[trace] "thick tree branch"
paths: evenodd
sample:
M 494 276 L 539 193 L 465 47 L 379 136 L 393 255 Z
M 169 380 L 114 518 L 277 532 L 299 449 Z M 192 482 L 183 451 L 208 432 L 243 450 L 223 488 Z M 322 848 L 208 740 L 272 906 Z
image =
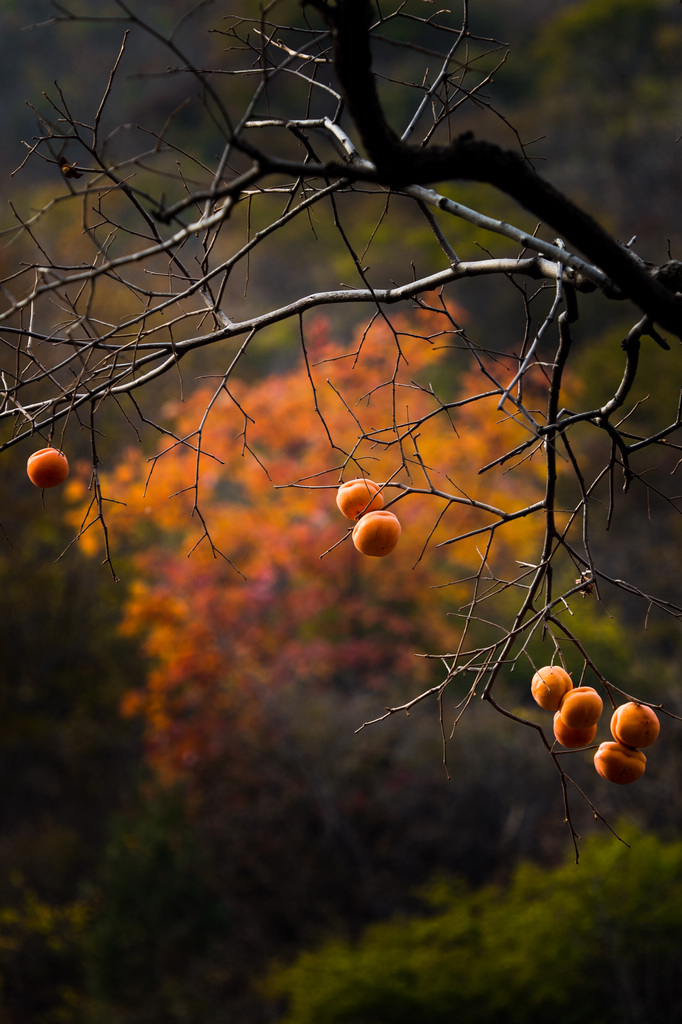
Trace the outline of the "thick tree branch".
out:
M 387 122 L 379 97 L 373 72 L 370 39 L 372 9 L 369 0 L 313 0 L 312 5 L 322 12 L 332 28 L 335 67 L 346 104 L 369 158 L 375 166 L 379 180 L 392 187 L 433 183 L 448 180 L 468 180 L 488 183 L 506 193 L 583 253 L 602 270 L 625 295 L 662 327 L 682 338 L 682 301 L 647 269 L 628 249 L 610 236 L 593 217 L 539 175 L 524 156 L 465 133 L 446 146 L 413 147 L 402 142 Z

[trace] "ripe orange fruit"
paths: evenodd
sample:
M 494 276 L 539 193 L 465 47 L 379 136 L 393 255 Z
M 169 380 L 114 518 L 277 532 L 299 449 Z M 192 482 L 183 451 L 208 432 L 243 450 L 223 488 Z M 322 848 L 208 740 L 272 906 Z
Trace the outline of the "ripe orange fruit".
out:
M 63 453 L 52 447 L 46 447 L 32 454 L 27 461 L 27 473 L 29 478 L 34 485 L 41 488 L 51 488 L 64 482 L 69 475 L 69 464 Z
M 615 740 L 629 747 L 636 748 L 649 746 L 657 739 L 660 729 L 660 723 L 656 714 L 651 708 L 633 702 L 629 702 L 620 706 L 614 711 L 610 725 L 611 731 Z
M 595 754 L 594 762 L 597 772 L 604 778 L 616 784 L 623 785 L 634 782 L 643 775 L 646 767 L 646 756 L 639 750 L 633 749 L 622 744 L 617 741 L 602 742 Z
M 559 708 L 561 718 L 564 724 L 572 729 L 585 729 L 597 723 L 603 710 L 603 702 L 596 690 L 592 686 L 575 687 L 564 695 Z
M 369 512 L 362 516 L 355 525 L 352 534 L 353 542 L 357 550 L 366 555 L 379 557 L 389 554 L 396 546 L 401 534 L 401 528 L 400 523 L 395 514 L 387 510 L 381 509 Z
M 367 512 L 381 509 L 384 504 L 383 495 L 380 491 L 380 485 L 368 478 L 357 478 L 341 484 L 337 492 L 336 499 L 337 505 L 343 515 L 352 520 L 356 519 Z
M 574 686 L 571 677 L 564 669 L 558 666 L 546 666 L 539 669 L 534 675 L 531 682 L 531 693 L 536 702 L 545 710 L 554 711 L 558 710 L 564 695 Z
M 557 711 L 554 716 L 553 725 L 553 729 L 556 740 L 564 747 L 570 749 L 575 749 L 587 746 L 594 740 L 597 730 L 597 724 L 596 722 L 591 726 L 581 729 L 574 729 L 567 726 L 561 718 L 561 712 Z

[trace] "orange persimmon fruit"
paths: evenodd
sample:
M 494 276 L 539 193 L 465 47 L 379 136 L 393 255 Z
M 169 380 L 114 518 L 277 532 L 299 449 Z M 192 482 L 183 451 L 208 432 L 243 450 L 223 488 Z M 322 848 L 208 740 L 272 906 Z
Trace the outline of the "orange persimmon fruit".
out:
M 534 699 L 544 710 L 557 711 L 564 696 L 574 686 L 571 677 L 563 668 L 556 666 L 544 666 L 535 673 L 531 682 L 531 692 Z
M 565 694 L 559 707 L 560 716 L 564 724 L 572 729 L 585 729 L 597 723 L 603 710 L 603 701 L 595 689 L 589 686 L 580 686 L 572 689 Z
M 356 478 L 341 484 L 337 491 L 336 500 L 338 508 L 347 519 L 357 520 L 362 514 L 383 508 L 384 502 L 383 495 L 380 490 L 380 485 L 368 478 Z
M 69 465 L 66 456 L 60 451 L 53 447 L 46 447 L 32 454 L 27 461 L 27 474 L 32 483 L 39 488 L 50 488 L 59 485 L 65 481 L 69 473 Z
M 357 550 L 365 555 L 381 557 L 390 554 L 396 546 L 401 534 L 401 525 L 395 514 L 385 509 L 379 509 L 367 513 L 358 520 L 352 532 L 352 540 Z
M 650 707 L 633 702 L 629 702 L 616 708 L 612 716 L 610 726 L 611 732 L 615 740 L 628 747 L 637 748 L 649 746 L 657 739 L 660 729 L 660 723 L 658 717 Z
M 591 726 L 579 729 L 571 728 L 565 724 L 561 716 L 561 712 L 557 711 L 554 716 L 553 725 L 553 729 L 555 737 L 558 743 L 564 747 L 570 749 L 576 749 L 587 746 L 594 740 L 597 730 L 597 724 L 596 722 Z
M 602 777 L 616 784 L 623 785 L 634 782 L 643 775 L 646 767 L 646 756 L 639 750 L 630 748 L 617 741 L 607 741 L 601 743 L 594 757 L 595 768 Z

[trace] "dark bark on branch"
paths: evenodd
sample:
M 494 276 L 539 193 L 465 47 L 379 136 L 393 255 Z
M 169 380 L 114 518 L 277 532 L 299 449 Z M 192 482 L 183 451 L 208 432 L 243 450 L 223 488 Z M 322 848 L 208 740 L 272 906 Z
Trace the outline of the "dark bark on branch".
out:
M 621 292 L 658 324 L 682 338 L 682 302 L 660 277 L 656 278 L 637 257 L 607 233 L 596 220 L 536 173 L 529 161 L 522 154 L 476 138 L 469 132 L 446 146 L 414 147 L 402 142 L 387 122 L 380 101 L 373 72 L 370 39 L 372 8 L 368 0 L 309 0 L 324 16 L 332 29 L 335 68 L 349 113 L 358 131 L 368 157 L 376 167 L 378 180 L 390 187 L 432 183 L 449 180 L 469 180 L 489 183 L 510 196 L 598 266 Z

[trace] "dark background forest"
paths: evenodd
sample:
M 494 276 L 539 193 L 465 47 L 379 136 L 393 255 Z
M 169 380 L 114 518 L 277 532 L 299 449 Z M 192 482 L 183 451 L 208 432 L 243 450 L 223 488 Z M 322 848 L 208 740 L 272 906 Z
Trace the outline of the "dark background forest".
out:
M 576 798 L 573 819 L 585 838 L 577 865 L 556 773 L 526 731 L 474 702 L 450 747 L 446 776 L 437 711 L 429 705 L 356 733 L 357 726 L 381 713 L 388 685 L 409 694 L 414 668 L 406 652 L 435 614 L 415 579 L 397 601 L 387 588 L 377 594 L 375 643 L 353 614 L 353 583 L 322 639 L 306 627 L 316 595 L 310 574 L 288 563 L 243 628 L 259 651 L 243 672 L 259 684 L 239 694 L 239 667 L 223 649 L 219 667 L 238 694 L 224 713 L 235 729 L 217 735 L 197 716 L 196 733 L 166 721 L 153 728 L 138 712 L 148 683 L 164 672 L 169 650 L 182 642 L 172 615 L 204 616 L 206 651 L 221 626 L 209 609 L 217 588 L 204 561 L 188 567 L 175 524 L 126 526 L 116 538 L 118 584 L 86 544 L 71 545 L 81 498 L 75 489 L 41 496 L 24 476 L 29 446 L 3 452 L 0 551 L 2 666 L 0 709 L 0 1017 L 9 1024 L 259 1024 L 266 1021 L 337 1022 L 541 1021 L 674 1019 L 676 967 L 682 954 L 680 723 L 667 718 L 644 778 L 633 787 L 595 786 L 594 771 L 576 770 L 609 827 Z M 526 141 L 545 176 L 578 200 L 624 242 L 636 235 L 644 259 L 681 258 L 682 6 L 651 0 L 474 2 L 470 13 L 475 32 L 504 41 L 510 54 L 494 77 L 495 107 Z M 11 202 L 25 210 L 44 203 L 56 170 L 33 163 L 16 172 L 36 131 L 35 111 L 56 80 L 66 96 L 100 88 L 122 34 L 115 24 L 75 21 L 49 25 L 54 8 L 42 0 L 5 2 L 0 17 L 2 230 L 12 226 Z M 576 608 L 586 635 L 623 688 L 682 712 L 679 690 L 680 646 L 678 624 L 653 615 L 648 622 L 624 600 L 612 616 L 596 616 L 587 600 Z M 674 506 L 662 508 L 654 529 L 645 499 L 612 524 L 612 570 L 635 565 L 645 589 L 679 597 L 680 529 Z M 583 318 L 577 369 L 584 388 L 598 391 L 612 371 L 604 354 L 628 326 L 610 311 Z M 674 405 L 681 380 L 678 346 L 666 356 L 656 351 L 642 371 L 642 394 Z M 286 336 L 264 347 L 250 371 L 274 402 L 290 367 Z M 467 315 L 488 332 L 502 331 L 511 306 L 490 304 L 480 282 L 467 293 Z M 129 82 L 120 120 L 135 122 L 159 86 L 154 78 Z M 176 558 L 179 612 L 165 596 L 147 617 L 151 583 Z M 129 459 L 125 427 L 112 420 L 107 456 L 112 471 Z M 284 255 L 258 272 L 285 295 L 292 266 Z M 221 41 L 188 24 L 187 45 L 215 60 Z M 165 26 L 189 9 L 184 0 L 144 5 Z M 0 261 L 7 282 L 16 251 L 5 233 Z M 286 658 L 273 654 L 273 637 L 296 637 Z M 491 132 L 506 130 L 487 110 L 471 111 Z M 461 201 L 486 194 L 484 185 L 457 188 Z M 105 4 L 80 0 L 75 11 L 102 14 Z M 507 681 L 519 704 L 529 703 L 524 683 Z M 476 247 L 475 229 L 464 226 L 461 247 Z M 506 200 L 491 198 L 497 216 L 512 216 Z M 672 544 L 664 552 L 657 541 L 661 523 Z M 187 119 L 187 147 L 196 145 L 195 126 Z M 206 23 L 226 12 L 208 5 Z M 150 73 L 161 58 L 149 50 Z M 255 276 L 251 295 L 267 285 Z

